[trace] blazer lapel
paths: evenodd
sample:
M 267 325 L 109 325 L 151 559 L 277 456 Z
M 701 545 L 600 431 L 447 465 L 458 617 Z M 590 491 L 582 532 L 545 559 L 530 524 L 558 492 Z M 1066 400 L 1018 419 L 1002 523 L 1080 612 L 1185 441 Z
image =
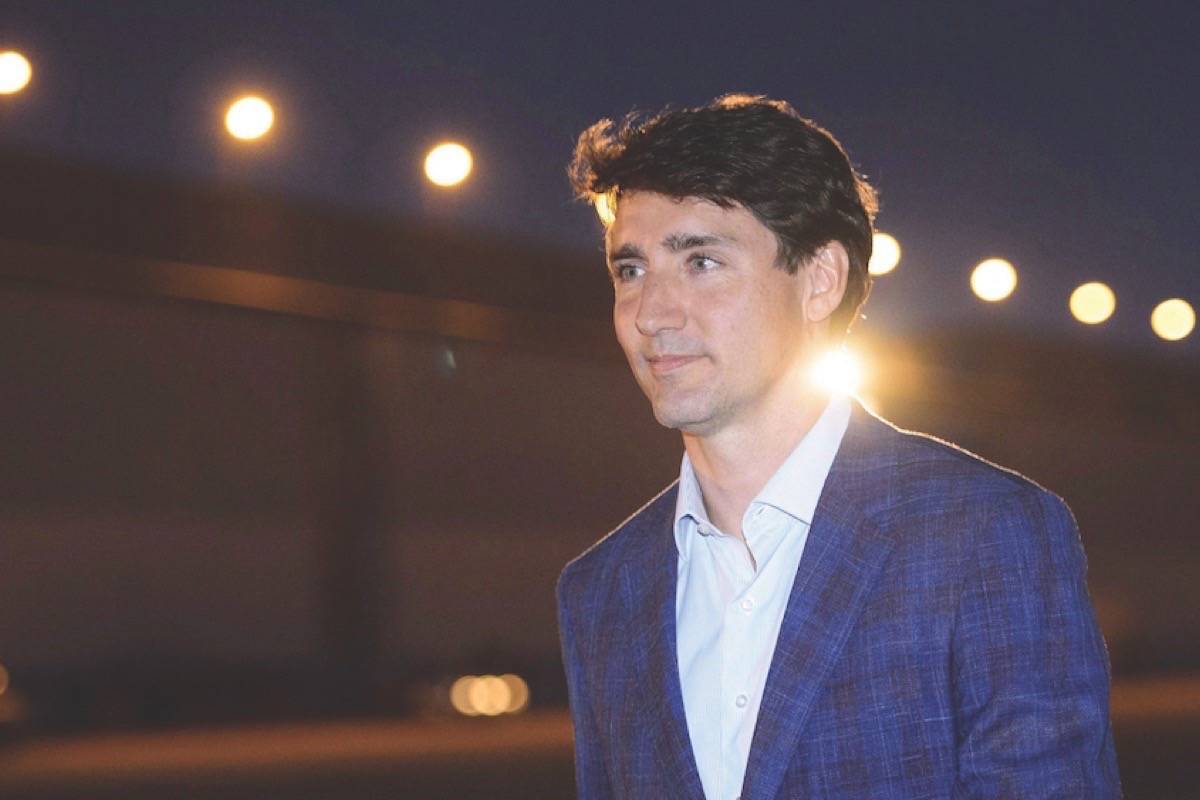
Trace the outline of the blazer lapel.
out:
M 656 758 L 664 774 L 663 784 L 671 788 L 680 800 L 705 800 L 687 729 L 676 650 L 676 593 L 677 555 L 672 528 L 675 492 L 671 490 L 662 496 L 643 522 L 647 540 L 645 549 L 624 564 L 623 586 L 631 608 L 630 630 L 645 713 L 638 715 L 638 721 L 648 727 Z
M 775 796 L 798 745 L 807 716 L 825 680 L 836 663 L 874 581 L 891 551 L 894 542 L 875 528 L 869 515 L 886 500 L 892 473 L 880 448 L 890 429 L 856 405 L 849 426 L 824 487 L 793 584 L 765 687 L 752 743 L 741 797 L 747 800 L 767 800 Z

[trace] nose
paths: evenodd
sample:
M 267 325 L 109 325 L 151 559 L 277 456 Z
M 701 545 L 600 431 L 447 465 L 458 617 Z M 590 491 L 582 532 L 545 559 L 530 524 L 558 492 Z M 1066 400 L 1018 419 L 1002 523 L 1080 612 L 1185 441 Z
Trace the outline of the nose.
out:
M 639 332 L 646 336 L 654 336 L 664 331 L 682 329 L 687 320 L 686 310 L 680 292 L 673 282 L 657 276 L 648 276 L 642 283 L 635 322 Z

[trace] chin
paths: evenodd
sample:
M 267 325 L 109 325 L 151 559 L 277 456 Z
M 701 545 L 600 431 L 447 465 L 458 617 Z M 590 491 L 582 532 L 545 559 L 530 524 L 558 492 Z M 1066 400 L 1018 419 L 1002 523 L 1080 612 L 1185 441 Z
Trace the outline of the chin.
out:
M 676 407 L 667 407 L 656 405 L 654 409 L 654 414 L 657 421 L 664 427 L 689 434 L 703 434 L 711 427 L 712 415 L 699 409 L 691 409 Z

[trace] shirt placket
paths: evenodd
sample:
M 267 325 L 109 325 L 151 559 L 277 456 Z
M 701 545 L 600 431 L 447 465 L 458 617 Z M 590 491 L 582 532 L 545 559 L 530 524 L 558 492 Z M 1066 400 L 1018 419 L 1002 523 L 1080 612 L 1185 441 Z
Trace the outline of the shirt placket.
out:
M 733 797 L 740 788 L 739 769 L 732 756 L 736 751 L 736 743 L 740 729 L 747 724 L 746 717 L 752 705 L 749 666 L 746 657 L 753 645 L 753 627 L 749 612 L 753 610 L 752 589 L 756 577 L 744 542 L 725 535 L 720 548 L 722 567 L 729 574 L 732 591 L 724 598 L 721 641 L 722 646 L 721 711 L 721 800 Z

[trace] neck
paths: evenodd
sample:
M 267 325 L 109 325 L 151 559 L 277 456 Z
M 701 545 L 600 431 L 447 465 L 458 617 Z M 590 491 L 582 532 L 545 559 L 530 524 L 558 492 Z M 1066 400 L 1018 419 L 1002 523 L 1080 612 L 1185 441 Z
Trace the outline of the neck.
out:
M 751 423 L 725 429 L 708 437 L 683 433 L 685 448 L 703 494 L 705 507 L 711 521 L 722 531 L 743 539 L 742 520 L 749 505 L 817 421 L 830 399 L 827 393 L 810 390 L 792 395 L 791 401 L 775 413 L 760 416 Z

